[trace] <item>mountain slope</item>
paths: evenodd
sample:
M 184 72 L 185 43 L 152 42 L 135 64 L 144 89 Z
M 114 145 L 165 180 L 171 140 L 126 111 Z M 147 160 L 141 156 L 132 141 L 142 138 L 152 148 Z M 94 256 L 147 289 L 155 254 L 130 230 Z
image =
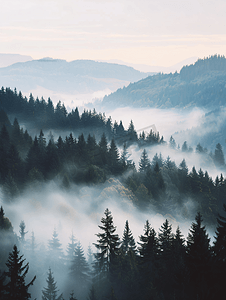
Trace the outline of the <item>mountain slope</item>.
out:
M 89 60 L 77 60 L 70 62 L 56 59 L 46 58 L 47 59 L 35 60 L 22 63 L 17 63 L 4 68 L 0 68 L 0 81 L 2 86 L 14 89 L 15 87 L 19 90 L 26 92 L 39 86 L 51 90 L 58 92 L 71 93 L 85 93 L 94 91 L 103 90 L 107 88 L 111 88 L 113 84 L 117 81 L 119 86 L 122 86 L 131 82 L 137 81 L 148 76 L 151 73 L 143 73 L 134 69 L 133 68 L 116 64 L 102 63 Z
M 202 60 L 200 59 L 193 65 L 183 67 L 179 73 L 169 74 L 159 74 L 151 76 L 132 84 L 125 88 L 116 90 L 116 92 L 104 97 L 102 104 L 102 106 L 107 107 L 123 106 L 142 107 L 170 108 L 175 107 L 180 108 L 197 106 L 200 107 L 213 108 L 220 105 L 225 105 L 226 85 L 225 86 L 226 76 L 226 60 L 224 56 L 218 56 L 216 55 Z

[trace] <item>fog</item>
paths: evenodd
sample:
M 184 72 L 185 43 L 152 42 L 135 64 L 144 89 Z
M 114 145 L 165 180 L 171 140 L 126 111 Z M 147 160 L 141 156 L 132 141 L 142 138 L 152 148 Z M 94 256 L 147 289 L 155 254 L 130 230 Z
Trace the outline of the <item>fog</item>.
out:
M 105 209 L 108 208 L 112 213 L 117 232 L 121 238 L 123 232 L 126 220 L 129 220 L 130 227 L 133 233 L 135 240 L 138 241 L 141 234 L 143 234 L 143 228 L 146 220 L 148 219 L 153 227 L 158 230 L 166 218 L 173 224 L 174 232 L 179 223 L 171 215 L 166 215 L 156 214 L 155 211 L 147 210 L 143 212 L 136 208 L 128 195 L 123 196 L 117 193 L 116 189 L 120 183 L 117 179 L 113 179 L 105 184 L 96 187 L 78 186 L 73 186 L 70 191 L 64 191 L 58 187 L 57 182 L 52 181 L 51 183 L 42 185 L 41 189 L 28 189 L 24 195 L 14 200 L 15 202 L 8 204 L 1 200 L 0 205 L 3 205 L 6 216 L 10 219 L 14 227 L 14 231 L 19 235 L 19 225 L 22 219 L 25 223 L 27 232 L 26 239 L 30 238 L 33 231 L 38 244 L 43 243 L 48 248 L 48 242 L 52 237 L 53 232 L 55 227 L 59 236 L 60 241 L 63 245 L 64 250 L 65 250 L 72 232 L 77 240 L 80 241 L 86 252 L 90 243 L 96 242 L 96 234 L 100 232 L 98 225 L 102 225 L 100 221 L 104 214 Z M 190 220 L 185 224 L 180 224 L 185 234 L 187 234 L 187 226 Z
M 55 228 L 59 239 L 62 244 L 65 253 L 72 233 L 81 244 L 86 254 L 90 244 L 94 253 L 97 251 L 93 245 L 97 240 L 96 234 L 102 231 L 98 227 L 104 214 L 106 207 L 112 212 L 114 224 L 117 228 L 116 234 L 122 237 L 126 219 L 137 243 L 139 241 L 139 237 L 143 232 L 145 221 L 148 220 L 157 233 L 166 218 L 172 224 L 174 234 L 178 225 L 186 239 L 192 222 L 194 221 L 197 210 L 196 202 L 190 198 L 182 199 L 182 206 L 175 209 L 173 216 L 166 212 L 161 214 L 150 206 L 142 212 L 135 204 L 134 194 L 121 184 L 121 178 L 110 177 L 105 183 L 93 186 L 78 185 L 72 184 L 69 190 L 62 189 L 57 178 L 49 183 L 38 183 L 27 188 L 21 196 L 8 203 L 3 198 L 0 193 L 0 204 L 4 208 L 5 216 L 9 218 L 13 225 L 15 233 L 19 236 L 19 224 L 23 219 L 26 225 L 26 241 L 30 239 L 33 231 L 39 249 L 43 248 L 48 249 L 48 242 L 52 237 Z M 166 160 L 168 156 L 178 165 L 185 159 L 190 172 L 194 165 L 197 171 L 201 168 L 205 172 L 206 170 L 213 179 L 222 172 L 225 177 L 225 172 L 216 168 L 208 154 L 199 154 L 194 151 L 197 143 L 193 143 L 191 132 L 195 132 L 202 121 L 206 111 L 197 108 L 187 111 L 176 110 L 118 108 L 112 111 L 106 111 L 106 117 L 111 116 L 112 122 L 121 120 L 126 130 L 132 120 L 139 135 L 143 128 L 146 133 L 155 128 L 167 143 L 159 145 L 146 147 L 147 154 L 151 162 L 156 153 Z M 143 148 L 133 145 L 127 149 L 138 170 L 141 155 Z M 45 286 L 46 273 L 50 267 L 46 265 L 42 271 L 43 276 L 37 287 L 32 288 L 40 298 L 40 291 Z M 56 273 L 55 278 L 61 282 L 57 285 L 62 290 L 67 279 Z M 188 141 L 188 146 L 194 147 L 192 152 L 182 152 L 181 147 L 184 141 Z M 171 136 L 175 137 L 177 147 L 173 150 L 168 143 Z M 64 136 L 70 132 L 53 131 L 55 141 L 60 135 Z M 188 218 L 183 218 L 183 210 L 189 211 Z M 207 228 L 208 232 L 212 238 L 215 233 Z M 49 131 L 44 131 L 45 137 L 49 139 Z M 75 104 L 71 97 L 71 103 L 68 108 Z M 79 110 L 82 114 L 83 103 Z M 36 135 L 41 131 L 37 129 Z M 76 132 L 73 137 L 78 137 Z M 118 151 L 122 152 L 121 146 Z

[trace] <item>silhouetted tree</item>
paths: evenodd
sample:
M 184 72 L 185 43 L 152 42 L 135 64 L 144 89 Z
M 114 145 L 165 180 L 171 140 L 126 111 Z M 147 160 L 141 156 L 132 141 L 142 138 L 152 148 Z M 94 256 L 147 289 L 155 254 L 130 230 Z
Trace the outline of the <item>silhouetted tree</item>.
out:
M 9 255 L 8 262 L 7 260 L 6 265 L 8 269 L 5 273 L 8 278 L 9 278 L 9 282 L 3 287 L 6 299 L 15 300 L 19 300 L 17 299 L 23 300 L 30 299 L 31 297 L 30 293 L 28 292 L 28 288 L 33 284 L 36 278 L 35 276 L 27 285 L 25 282 L 25 278 L 28 272 L 29 268 L 29 263 L 28 263 L 24 265 L 23 266 L 25 259 L 23 259 L 23 255 L 20 256 L 16 245 L 14 245 L 13 250 Z

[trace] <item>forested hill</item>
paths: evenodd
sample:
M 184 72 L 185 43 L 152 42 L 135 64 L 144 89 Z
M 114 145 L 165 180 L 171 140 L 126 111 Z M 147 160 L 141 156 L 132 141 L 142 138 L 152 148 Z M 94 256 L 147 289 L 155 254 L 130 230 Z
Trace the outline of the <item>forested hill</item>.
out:
M 226 60 L 224 56 L 219 56 L 215 55 L 204 59 L 200 59 L 193 65 L 183 67 L 179 73 L 169 74 L 159 74 L 148 77 L 135 83 L 131 83 L 129 86 L 122 89 L 118 89 L 116 92 L 104 97 L 102 105 L 108 107 L 122 106 L 145 107 L 168 108 L 176 107 L 174 108 L 195 107 L 193 106 L 211 108 L 225 105 L 225 98 L 226 88 L 225 84 L 226 78 Z
M 117 87 L 127 83 L 137 81 L 148 76 L 151 73 L 143 73 L 127 66 L 116 64 L 92 61 L 93 60 L 77 60 L 69 62 L 57 59 L 45 58 L 47 59 L 36 60 L 20 63 L 16 63 L 10 66 L 4 68 L 0 68 L 0 77 L 1 85 L 14 89 L 15 87 L 25 92 L 40 87 L 58 92 L 69 93 L 84 93 L 107 89 L 113 90 L 114 82 L 118 83 Z

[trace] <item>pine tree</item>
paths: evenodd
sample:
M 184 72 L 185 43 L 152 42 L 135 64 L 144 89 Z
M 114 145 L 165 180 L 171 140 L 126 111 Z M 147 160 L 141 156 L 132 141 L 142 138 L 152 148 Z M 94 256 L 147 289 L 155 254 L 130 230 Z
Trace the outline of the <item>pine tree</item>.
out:
M 90 244 L 89 244 L 87 252 L 87 261 L 90 267 L 91 269 L 92 267 L 94 257 L 92 249 Z
M 173 263 L 172 258 L 173 254 L 173 250 L 172 246 L 174 237 L 172 231 L 172 226 L 167 219 L 166 219 L 164 223 L 161 226 L 159 230 L 158 238 L 159 248 L 159 271 L 160 275 L 159 282 L 159 288 L 161 285 L 163 293 L 168 294 L 166 293 L 171 294 L 173 286 L 172 287 L 173 267 Z
M 133 143 L 134 142 L 136 142 L 138 138 L 137 137 L 137 131 L 136 133 L 135 129 L 132 119 L 129 125 L 129 127 L 127 133 L 127 137 L 129 141 Z
M 99 143 L 100 153 L 99 162 L 100 160 L 100 165 L 106 165 L 108 160 L 108 150 L 107 141 L 105 133 L 103 133 L 101 137 L 101 139 Z
M 171 135 L 170 139 L 169 144 L 172 149 L 175 149 L 176 148 L 176 144 L 175 140 Z
M 48 262 L 51 268 L 54 272 L 58 270 L 60 270 L 62 271 L 64 267 L 64 254 L 62 248 L 62 246 L 58 237 L 58 234 L 55 228 L 54 229 L 51 241 L 50 239 L 49 241 L 49 245 L 48 258 Z
M 139 163 L 139 172 L 146 172 L 147 170 L 150 166 L 150 162 L 148 158 L 148 155 L 145 149 L 144 149 L 141 156 Z
M 215 152 L 214 155 L 214 163 L 217 165 L 215 166 L 222 167 L 225 165 L 225 161 L 223 152 L 222 147 L 220 143 L 219 142 L 216 146 Z
M 115 143 L 114 139 L 112 139 L 108 153 L 108 164 L 112 173 L 115 174 L 116 174 L 120 171 L 119 156 L 118 150 Z
M 118 234 L 115 234 L 116 228 L 113 223 L 113 218 L 110 211 L 107 208 L 104 213 L 106 215 L 101 220 L 102 225 L 97 226 L 104 232 L 96 234 L 98 238 L 97 243 L 94 243 L 95 247 L 100 251 L 94 255 L 96 260 L 95 263 L 96 269 L 98 273 L 104 275 L 104 277 L 108 276 L 115 256 L 117 253 L 120 244 Z
M 151 227 L 149 221 L 147 220 L 144 227 L 144 234 L 139 237 L 140 241 L 138 242 L 139 246 L 138 251 L 139 249 L 140 255 L 139 264 L 140 276 L 139 281 L 140 289 L 142 292 L 142 299 L 149 299 L 150 294 L 154 294 L 154 288 L 156 284 L 156 278 L 158 278 L 158 263 L 157 259 L 158 251 L 158 243 L 155 230 Z
M 131 230 L 130 231 L 128 220 L 126 220 L 125 226 L 122 238 L 121 247 L 123 253 L 128 254 L 130 251 L 134 253 L 135 254 L 137 253 L 135 240 L 134 239 Z
M 217 298 L 221 297 L 222 294 L 223 296 L 224 290 L 224 286 L 226 278 L 225 270 L 226 264 L 226 217 L 222 215 L 219 215 L 217 219 L 217 224 L 215 240 L 213 243 L 213 249 L 215 257 L 214 263 L 215 263 L 214 273 L 214 277 L 215 277 L 214 283 L 216 287 L 215 291 L 216 297 Z M 224 212 L 226 212 L 226 206 L 224 203 L 223 208 Z
M 20 240 L 22 245 L 26 244 L 25 243 L 25 236 L 28 232 L 25 231 L 26 226 L 24 221 L 22 220 L 20 223 L 19 228 L 20 226 L 19 234 L 20 232 Z
M 5 263 L 8 257 L 9 253 L 13 247 L 16 241 L 16 237 L 14 234 L 12 225 L 9 219 L 6 217 L 2 206 L 1 205 L 0 214 L 0 269 L 2 272 L 5 268 Z
M 25 259 L 23 259 L 23 255 L 20 256 L 16 245 L 14 245 L 13 250 L 9 255 L 8 262 L 7 260 L 6 265 L 8 269 L 5 273 L 8 278 L 9 278 L 9 282 L 3 288 L 6 295 L 6 299 L 15 300 L 19 300 L 17 299 L 23 300 L 30 299 L 31 297 L 30 293 L 28 292 L 28 288 L 33 284 L 36 278 L 35 276 L 27 285 L 25 282 L 25 278 L 28 272 L 29 268 L 29 262 L 24 265 Z
M 197 213 L 195 220 L 196 222 L 191 224 L 191 228 L 188 235 L 187 242 L 187 260 L 188 268 L 190 275 L 190 283 L 188 288 L 190 295 L 193 299 L 204 299 L 202 300 L 208 299 L 210 291 L 211 283 L 211 274 L 212 270 L 211 265 L 211 258 L 210 239 L 206 231 L 205 226 L 202 226 L 202 217 L 200 213 Z
M 75 237 L 73 233 L 73 230 L 72 233 L 70 237 L 70 243 L 68 243 L 66 251 L 67 253 L 67 258 L 68 264 L 71 264 L 72 260 L 73 260 L 75 251 L 77 244 Z
M 89 273 L 90 271 L 89 266 L 85 257 L 83 248 L 82 247 L 80 242 L 78 242 L 76 247 L 75 250 L 74 255 L 70 268 L 70 272 L 71 276 L 78 287 L 82 288 L 86 287 L 89 282 Z
M 49 269 L 48 274 L 47 281 L 46 279 L 47 285 L 47 287 L 42 290 L 42 300 L 61 300 L 62 298 L 62 294 L 58 296 L 57 297 L 58 292 L 59 292 L 57 288 L 57 284 L 54 279 L 51 269 Z

